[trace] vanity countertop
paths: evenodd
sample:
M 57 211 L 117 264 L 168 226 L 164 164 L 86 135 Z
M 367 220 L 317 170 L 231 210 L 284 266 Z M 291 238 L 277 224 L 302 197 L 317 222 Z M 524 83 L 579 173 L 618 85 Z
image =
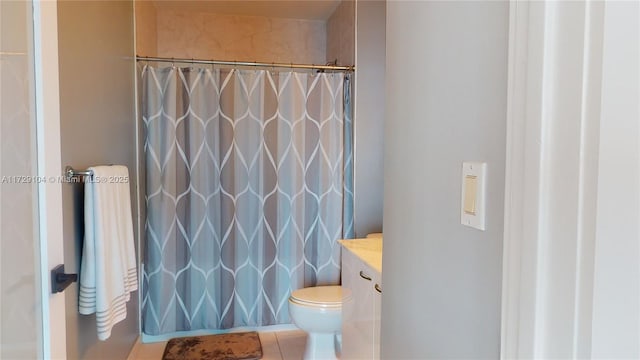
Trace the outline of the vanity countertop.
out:
M 348 239 L 338 240 L 339 243 L 346 249 L 351 252 L 375 270 L 381 273 L 382 271 L 382 252 L 383 244 L 382 246 L 383 238 L 362 238 L 360 239 Z

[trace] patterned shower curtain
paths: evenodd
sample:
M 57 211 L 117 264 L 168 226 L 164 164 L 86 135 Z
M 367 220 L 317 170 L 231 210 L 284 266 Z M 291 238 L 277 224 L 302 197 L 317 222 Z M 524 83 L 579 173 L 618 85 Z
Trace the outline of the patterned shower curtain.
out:
M 287 301 L 291 291 L 302 287 L 340 283 L 340 251 L 336 239 L 353 237 L 353 210 L 352 129 L 349 75 L 342 73 L 309 73 L 254 70 L 167 67 L 158 68 L 146 65 L 142 72 L 142 112 L 145 130 L 146 190 L 147 215 L 143 285 L 143 329 L 146 334 L 155 335 L 185 330 L 220 329 L 242 326 L 262 326 L 290 322 Z

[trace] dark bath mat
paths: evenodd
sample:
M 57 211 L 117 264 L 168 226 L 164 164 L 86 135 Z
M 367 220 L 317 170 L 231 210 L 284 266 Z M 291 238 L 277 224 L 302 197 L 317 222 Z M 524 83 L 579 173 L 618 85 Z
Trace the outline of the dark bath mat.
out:
M 162 359 L 165 360 L 239 360 L 260 359 L 263 355 L 260 340 L 257 332 L 243 332 L 241 333 L 232 333 L 213 335 L 176 338 L 171 339 L 167 344 Z

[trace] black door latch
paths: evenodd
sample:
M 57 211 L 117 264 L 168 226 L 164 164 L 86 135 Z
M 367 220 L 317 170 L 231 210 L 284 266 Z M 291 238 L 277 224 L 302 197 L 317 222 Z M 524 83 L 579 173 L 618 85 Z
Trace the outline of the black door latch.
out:
M 78 277 L 77 274 L 66 274 L 64 271 L 64 264 L 60 264 L 54 268 L 51 272 L 52 293 L 56 293 L 64 291 L 71 283 L 76 282 Z

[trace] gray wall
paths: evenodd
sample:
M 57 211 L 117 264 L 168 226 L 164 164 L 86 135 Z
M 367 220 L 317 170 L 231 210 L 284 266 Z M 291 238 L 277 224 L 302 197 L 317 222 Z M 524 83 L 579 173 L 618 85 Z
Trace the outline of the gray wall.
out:
M 355 107 L 355 115 L 354 119 L 355 131 L 355 227 L 357 237 L 363 237 L 369 233 L 382 231 L 383 209 L 383 166 L 385 99 L 385 1 L 356 1 L 356 43 L 355 51 L 356 67 L 354 99 Z
M 387 7 L 387 80 L 386 85 L 384 229 L 382 320 L 382 359 L 499 358 L 500 340 L 501 286 L 506 121 L 508 29 L 508 4 L 504 2 L 431 2 L 389 1 Z M 460 225 L 461 164 L 466 160 L 488 162 L 488 179 L 486 232 Z
M 385 1 L 376 0 L 360 1 L 343 0 L 327 22 L 327 61 L 337 60 L 340 65 L 356 65 L 353 96 L 354 100 L 355 152 L 355 176 L 354 183 L 355 199 L 354 220 L 356 237 L 364 237 L 369 233 L 382 231 L 383 207 L 383 142 L 385 63 Z
M 62 156 L 63 166 L 70 165 L 79 169 L 98 164 L 120 164 L 129 166 L 134 215 L 136 211 L 135 137 L 133 5 L 132 1 L 60 1 L 58 5 L 58 19 Z M 78 315 L 78 288 L 75 284 L 66 291 L 67 333 L 67 351 L 69 359 L 126 359 L 138 334 L 138 293 L 133 293 L 127 307 L 127 318 L 115 326 L 109 339 L 104 342 L 97 340 L 95 316 Z M 83 187 L 79 184 L 63 184 L 65 260 L 68 271 L 78 272 L 82 247 L 83 227 Z
M 355 28 L 356 24 L 355 17 L 356 0 L 342 0 L 338 7 L 334 11 L 327 21 L 326 28 L 326 61 L 329 62 L 337 61 L 337 65 L 353 65 L 355 62 L 355 38 L 356 32 Z

